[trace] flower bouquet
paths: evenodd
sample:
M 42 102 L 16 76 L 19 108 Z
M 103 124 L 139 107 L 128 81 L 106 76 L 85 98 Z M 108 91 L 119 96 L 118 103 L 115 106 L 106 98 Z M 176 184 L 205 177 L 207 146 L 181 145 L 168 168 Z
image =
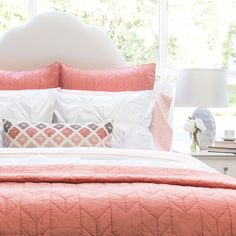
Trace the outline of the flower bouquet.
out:
M 199 147 L 199 143 L 197 137 L 198 133 L 199 133 L 206 130 L 206 128 L 202 120 L 198 118 L 194 117 L 188 117 L 188 119 L 185 124 L 184 126 L 184 130 L 190 133 L 190 136 L 192 140 L 190 148 L 191 152 L 196 152 Z

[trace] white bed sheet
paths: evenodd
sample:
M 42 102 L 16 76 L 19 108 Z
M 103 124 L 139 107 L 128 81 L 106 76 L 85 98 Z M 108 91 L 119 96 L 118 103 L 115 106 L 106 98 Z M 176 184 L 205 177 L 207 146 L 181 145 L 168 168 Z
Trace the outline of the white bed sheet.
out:
M 197 159 L 191 156 L 172 152 L 166 152 L 147 150 L 137 150 L 97 148 L 39 148 L 29 149 L 21 148 L 23 149 L 15 148 L 0 148 L 0 166 L 7 165 L 16 165 L 59 164 L 84 164 L 93 165 L 97 164 L 106 165 L 138 166 L 177 168 L 211 171 L 212 172 L 216 172 L 216 171 Z

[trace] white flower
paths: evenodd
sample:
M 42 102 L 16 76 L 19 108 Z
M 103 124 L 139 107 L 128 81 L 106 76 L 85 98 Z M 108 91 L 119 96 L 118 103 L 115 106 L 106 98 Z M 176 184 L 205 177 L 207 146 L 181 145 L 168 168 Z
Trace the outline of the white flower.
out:
M 201 131 L 205 131 L 206 129 L 206 128 L 202 120 L 198 118 L 195 118 L 196 127 Z
M 195 121 L 192 119 L 188 119 L 184 125 L 184 130 L 188 132 L 193 133 L 195 130 Z

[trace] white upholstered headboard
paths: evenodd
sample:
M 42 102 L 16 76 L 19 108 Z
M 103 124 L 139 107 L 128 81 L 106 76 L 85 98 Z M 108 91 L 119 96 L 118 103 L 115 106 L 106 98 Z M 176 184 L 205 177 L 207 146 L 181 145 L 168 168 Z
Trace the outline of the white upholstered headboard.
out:
M 90 69 L 116 68 L 126 66 L 126 62 L 118 50 L 113 44 L 109 37 L 101 29 L 91 26 L 89 26 L 81 22 L 75 17 L 67 14 L 56 12 L 49 12 L 37 16 L 27 23 L 21 26 L 15 28 L 7 32 L 0 40 L 0 69 L 17 71 L 22 70 L 26 70 L 39 68 L 57 61 L 63 62 L 79 68 Z

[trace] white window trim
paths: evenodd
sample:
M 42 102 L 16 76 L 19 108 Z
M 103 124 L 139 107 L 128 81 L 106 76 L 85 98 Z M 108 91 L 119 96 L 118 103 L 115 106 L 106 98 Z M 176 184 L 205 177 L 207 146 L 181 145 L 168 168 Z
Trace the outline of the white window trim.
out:
M 28 13 L 29 19 L 30 19 L 36 16 L 36 1 L 38 0 L 27 0 L 29 1 L 28 5 L 29 3 Z
M 168 27 L 168 0 L 160 0 L 159 7 L 159 61 L 160 59 L 159 66 L 160 74 L 161 74 L 166 70 L 167 66 L 168 47 L 168 30 L 167 25 Z

